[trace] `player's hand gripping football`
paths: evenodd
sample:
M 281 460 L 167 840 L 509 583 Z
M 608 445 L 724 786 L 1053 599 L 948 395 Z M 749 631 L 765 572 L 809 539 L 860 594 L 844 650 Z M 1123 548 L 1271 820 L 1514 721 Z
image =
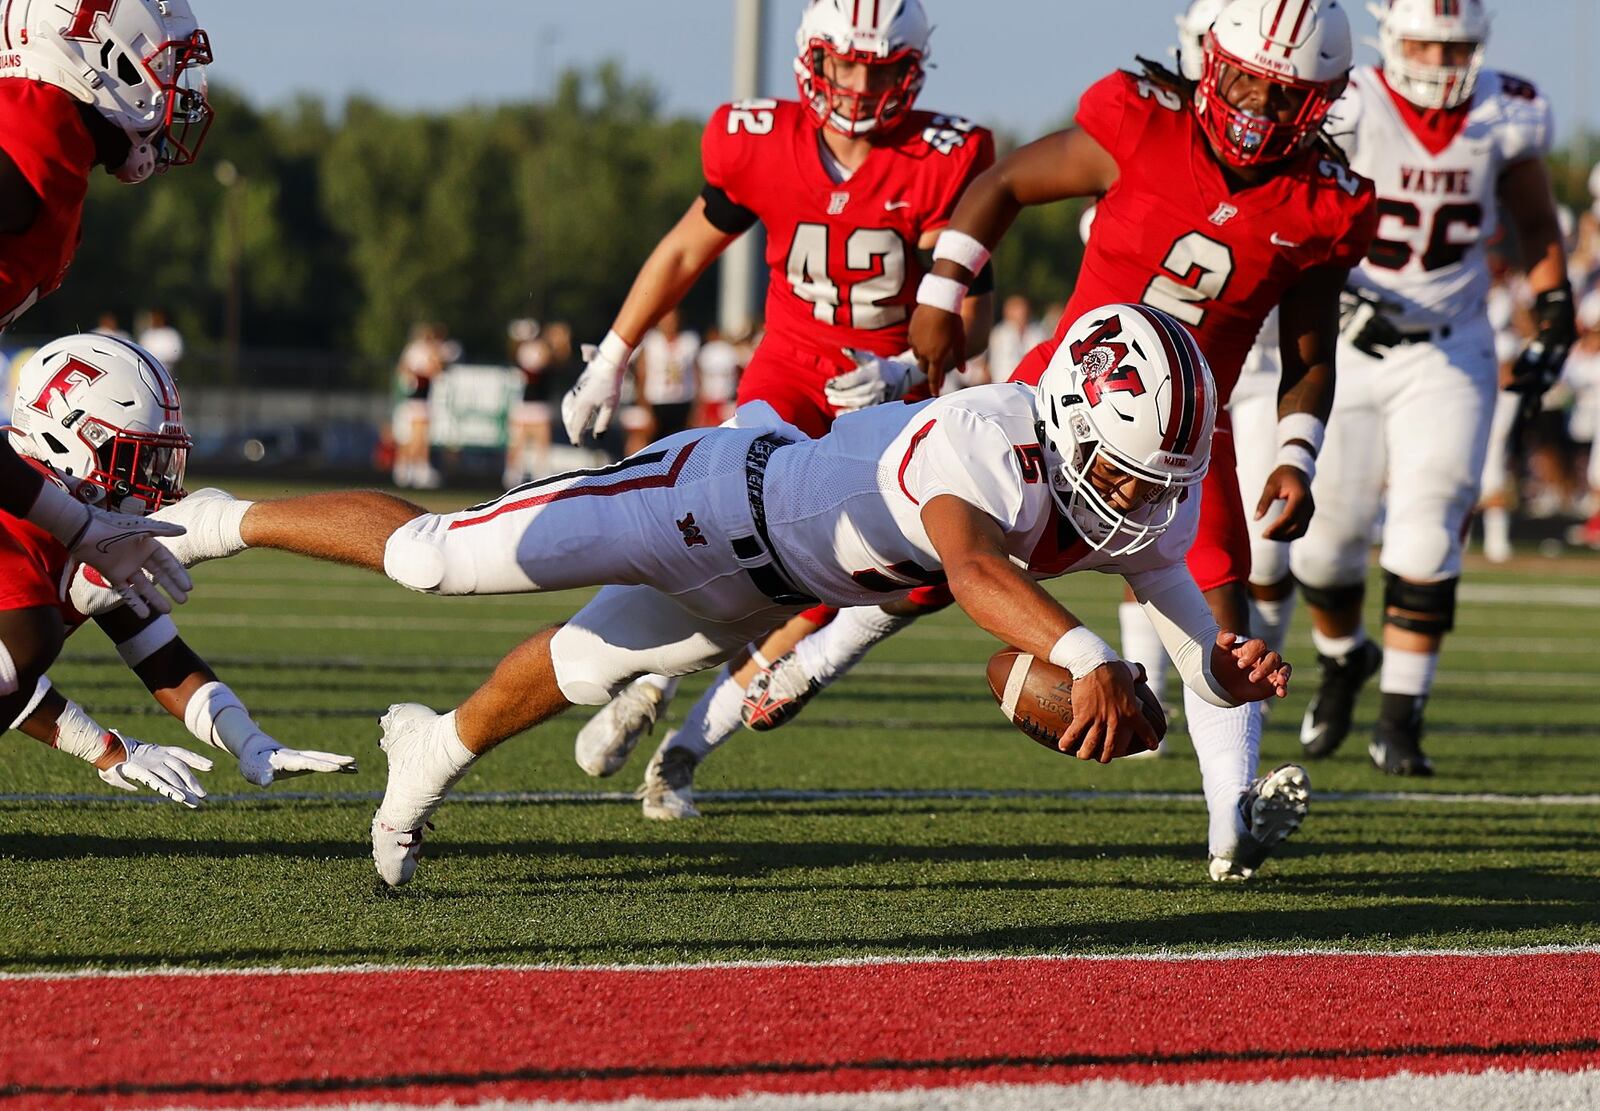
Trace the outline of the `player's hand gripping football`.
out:
M 239 755 L 239 770 L 244 779 L 255 785 L 264 787 L 279 779 L 319 773 L 335 773 L 352 774 L 358 771 L 355 757 L 335 753 L 287 748 L 265 733 L 258 733 L 242 746 Z
M 1305 535 L 1315 510 L 1310 481 L 1304 471 L 1286 463 L 1275 468 L 1268 476 L 1254 514 L 1256 520 L 1262 520 L 1280 503 L 1278 515 L 1262 534 L 1265 539 L 1285 542 L 1295 540 Z
M 824 387 L 825 396 L 829 404 L 840 413 L 853 412 L 883 403 L 902 400 L 921 375 L 917 366 L 902 359 L 890 359 L 860 349 L 846 349 L 846 353 L 856 362 L 857 369 L 829 378 Z
M 115 731 L 109 732 L 122 746 L 125 755 L 121 760 L 99 769 L 100 779 L 113 786 L 134 793 L 142 786 L 170 800 L 195 810 L 207 795 L 205 789 L 194 776 L 194 771 L 210 771 L 214 765 L 210 759 L 179 747 L 149 744 L 126 737 Z
M 1072 753 L 1080 760 L 1097 760 L 1104 765 L 1127 752 L 1152 751 L 1158 747 L 1159 740 L 1144 713 L 1135 691 L 1135 684 L 1145 679 L 1143 667 L 1120 661 L 1113 661 L 1102 665 L 1073 682 L 1071 696 L 1072 717 L 1070 725 L 1058 744 L 1062 751 Z
M 946 373 L 964 363 L 966 348 L 965 326 L 962 316 L 933 306 L 918 304 L 912 316 L 909 328 L 911 349 L 920 368 L 927 376 L 932 394 L 936 397 L 940 392 Z
M 562 399 L 561 408 L 563 424 L 573 444 L 580 444 L 584 434 L 592 430 L 596 436 L 605 432 L 619 403 L 626 362 L 626 358 L 619 361 L 598 346 L 584 344 L 581 350 L 587 366 L 574 385 Z
M 1211 659 L 1211 674 L 1231 699 L 1241 704 L 1248 702 L 1287 697 L 1291 667 L 1261 639 L 1248 639 L 1227 631 L 1219 631 Z

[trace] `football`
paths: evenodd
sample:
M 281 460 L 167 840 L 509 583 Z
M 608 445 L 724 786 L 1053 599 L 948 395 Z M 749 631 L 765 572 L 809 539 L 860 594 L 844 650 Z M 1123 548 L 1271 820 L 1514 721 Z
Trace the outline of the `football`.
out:
M 1072 718 L 1071 700 L 1072 676 L 1067 670 L 1013 648 L 1005 648 L 992 656 L 987 665 L 987 677 L 991 692 L 1007 716 L 1017 728 L 1050 751 L 1071 756 L 1056 746 Z M 1138 681 L 1135 688 L 1144 712 L 1158 739 L 1164 737 L 1167 725 L 1165 715 L 1154 693 L 1144 681 Z

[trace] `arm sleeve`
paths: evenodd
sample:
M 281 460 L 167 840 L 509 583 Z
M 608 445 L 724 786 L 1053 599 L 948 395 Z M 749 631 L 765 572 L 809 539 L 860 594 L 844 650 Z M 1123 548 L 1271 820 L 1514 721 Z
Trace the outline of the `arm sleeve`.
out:
M 708 221 L 718 230 L 730 235 L 739 235 L 753 227 L 758 221 L 758 216 L 749 209 L 734 202 L 721 187 L 707 183 L 700 194 L 705 203 L 705 214 Z
M 1208 703 L 1225 708 L 1237 705 L 1217 684 L 1210 670 L 1211 649 L 1215 645 L 1219 628 L 1202 594 L 1185 566 L 1178 564 L 1160 570 L 1127 575 L 1126 580 L 1155 629 L 1185 684 Z
M 921 506 L 938 496 L 948 494 L 961 499 L 996 520 L 1007 531 L 1015 530 L 1025 510 L 1024 483 L 1018 458 L 1009 436 L 996 424 L 965 410 L 952 408 L 921 425 L 911 441 L 899 468 L 902 490 Z

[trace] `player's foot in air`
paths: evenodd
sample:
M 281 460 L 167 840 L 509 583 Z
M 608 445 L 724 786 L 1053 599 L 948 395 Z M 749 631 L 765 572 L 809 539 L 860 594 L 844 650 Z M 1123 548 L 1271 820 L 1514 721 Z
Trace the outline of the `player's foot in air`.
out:
M 379 743 L 388 760 L 387 788 L 371 825 L 374 864 L 384 882 L 392 887 L 409 883 L 415 871 L 430 817 L 473 760 L 454 733 L 454 715 L 441 715 L 419 704 L 393 704 L 381 720 L 382 736 Z
M 1319 686 L 1307 708 L 1301 727 L 1300 739 L 1304 756 L 1315 759 L 1331 755 L 1343 742 L 1350 731 L 1355 703 L 1362 686 L 1381 666 L 1383 655 L 1381 648 L 1373 641 L 1366 641 L 1342 657 L 1318 656 L 1320 675 Z
M 647 819 L 668 821 L 701 817 L 700 811 L 694 803 L 693 776 L 700 759 L 686 747 L 672 745 L 676 731 L 668 733 L 647 767 L 644 780 L 635 794 L 642 802 L 642 813 Z
M 1376 725 L 1373 737 L 1369 744 L 1369 754 L 1376 768 L 1390 775 L 1427 777 L 1435 774 L 1431 762 L 1420 749 L 1422 723 L 1419 716 L 1410 721 L 1402 722 L 1380 719 Z
M 669 703 L 660 687 L 644 680 L 635 680 L 588 721 L 578 733 L 575 744 L 575 761 L 589 776 L 603 777 L 613 775 L 622 768 L 639 742 L 650 733 Z
M 741 719 L 746 727 L 755 731 L 773 730 L 793 720 L 814 696 L 822 690 L 822 685 L 806 673 L 795 653 L 790 651 L 757 673 L 746 690 L 741 711 Z
M 1241 800 L 1240 807 L 1247 831 L 1231 854 L 1211 856 L 1209 864 L 1209 876 L 1216 882 L 1242 882 L 1250 879 L 1267 857 L 1302 824 L 1309 810 L 1310 784 L 1306 770 L 1294 764 L 1286 764 L 1256 779 Z

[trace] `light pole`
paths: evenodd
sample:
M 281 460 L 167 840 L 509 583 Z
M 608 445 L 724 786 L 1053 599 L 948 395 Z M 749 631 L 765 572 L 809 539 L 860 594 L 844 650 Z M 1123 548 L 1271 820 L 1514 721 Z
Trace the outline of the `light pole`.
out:
M 725 333 L 730 334 L 745 328 L 755 320 L 759 282 L 759 264 L 763 251 L 763 230 L 757 225 L 724 251 L 720 264 L 719 323 Z M 733 96 L 736 101 L 759 96 L 764 85 L 764 53 L 767 0 L 734 0 Z

